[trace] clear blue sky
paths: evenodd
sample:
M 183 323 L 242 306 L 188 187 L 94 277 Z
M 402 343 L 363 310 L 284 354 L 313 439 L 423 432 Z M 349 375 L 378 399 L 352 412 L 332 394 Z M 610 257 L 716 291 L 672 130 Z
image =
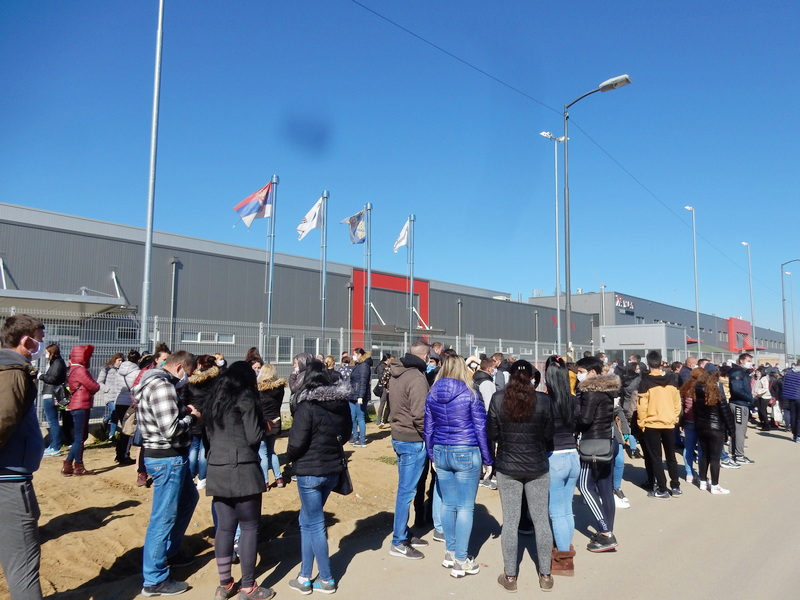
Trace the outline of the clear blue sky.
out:
M 562 135 L 562 107 L 608 78 L 627 72 L 634 84 L 585 99 L 571 108 L 570 167 L 573 290 L 610 289 L 688 308 L 694 308 L 691 217 L 684 204 L 697 207 L 701 311 L 750 318 L 746 251 L 740 241 L 751 242 L 757 325 L 782 330 L 779 264 L 800 256 L 797 223 L 800 153 L 797 101 L 800 93 L 800 6 L 796 1 L 592 2 L 437 0 L 359 0 L 371 9 L 501 81 L 493 80 L 349 0 L 199 2 L 166 0 L 155 229 L 263 248 L 266 220 L 246 229 L 231 208 L 278 173 L 277 251 L 319 257 L 319 231 L 298 242 L 295 227 L 325 188 L 331 191 L 328 260 L 363 265 L 361 246 L 351 246 L 342 219 L 373 202 L 373 269 L 406 272 L 406 252 L 392 253 L 392 245 L 409 213 L 417 214 L 416 275 L 528 296 L 533 289 L 554 290 L 553 142 L 538 136 L 543 129 Z M 145 226 L 157 0 L 0 2 L 0 201 L 139 226 Z

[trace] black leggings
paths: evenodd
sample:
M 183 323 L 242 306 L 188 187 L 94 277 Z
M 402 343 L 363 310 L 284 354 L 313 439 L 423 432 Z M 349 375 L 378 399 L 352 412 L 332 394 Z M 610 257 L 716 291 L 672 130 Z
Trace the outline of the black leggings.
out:
M 699 429 L 697 433 L 699 445 L 701 450 L 699 460 L 699 476 L 701 481 L 707 479 L 707 473 L 710 465 L 711 477 L 711 485 L 718 485 L 719 481 L 721 453 L 724 441 L 724 434 L 721 430 Z
M 238 553 L 241 562 L 242 578 L 241 584 L 242 588 L 249 588 L 255 586 L 255 567 L 257 555 L 257 543 L 259 520 L 261 512 L 262 494 L 257 495 L 240 498 L 226 498 L 214 497 L 213 504 L 217 517 L 217 528 L 215 538 L 215 554 L 221 585 L 226 585 L 231 579 L 231 561 L 237 524 L 241 527 L 241 533 L 238 544 Z

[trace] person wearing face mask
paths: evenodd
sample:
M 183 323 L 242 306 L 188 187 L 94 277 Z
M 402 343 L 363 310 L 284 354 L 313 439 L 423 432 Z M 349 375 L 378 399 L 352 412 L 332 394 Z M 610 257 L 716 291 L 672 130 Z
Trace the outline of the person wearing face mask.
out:
M 65 476 L 81 476 L 94 474 L 84 468 L 83 455 L 85 441 L 88 437 L 88 431 L 89 419 L 94 396 L 100 389 L 100 385 L 89 372 L 90 362 L 94 349 L 92 345 L 79 345 L 72 348 L 69 358 L 70 364 L 67 382 L 72 394 L 67 410 L 71 413 L 74 425 L 74 440 L 60 472 Z
M 737 364 L 732 365 L 729 376 L 730 398 L 729 403 L 734 416 L 734 433 L 731 437 L 730 448 L 731 459 L 738 464 L 751 464 L 755 463 L 744 454 L 744 443 L 749 417 L 749 413 L 755 402 L 752 392 L 750 377 L 753 368 L 752 355 L 748 353 L 744 353 L 739 356 Z
M 370 353 L 361 348 L 357 348 L 352 351 L 356 364 L 350 376 L 350 383 L 352 391 L 350 402 L 352 425 L 352 434 L 350 443 L 356 447 L 366 447 L 366 413 L 371 395 L 370 385 L 373 361 Z
M 44 445 L 36 412 L 36 369 L 31 363 L 35 361 L 34 356 L 44 349 L 44 326 L 42 322 L 25 314 L 6 317 L 0 330 L 0 428 L 0 540 L 0 561 L 11 598 L 42 599 L 39 571 L 40 561 L 40 545 L 38 524 L 39 508 L 33 484 L 33 474 L 40 466 Z
M 187 351 L 178 351 L 167 358 L 163 367 L 147 370 L 132 391 L 137 402 L 137 423 L 141 432 L 145 466 L 148 474 L 153 480 L 153 498 L 150 518 L 144 542 L 143 561 L 144 586 L 141 593 L 145 596 L 174 595 L 185 592 L 188 588 L 187 583 L 175 581 L 170 575 L 170 567 L 187 566 L 195 559 L 179 553 L 181 542 L 192 517 L 199 495 L 190 475 L 188 455 L 192 436 L 192 426 L 202 417 L 193 405 L 185 405 L 178 397 L 178 390 L 184 386 L 195 370 L 196 357 Z

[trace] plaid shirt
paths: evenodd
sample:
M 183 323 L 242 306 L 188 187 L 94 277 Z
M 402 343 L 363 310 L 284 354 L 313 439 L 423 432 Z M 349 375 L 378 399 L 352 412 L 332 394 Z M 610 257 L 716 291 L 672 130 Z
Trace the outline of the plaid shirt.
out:
M 191 427 L 193 419 L 179 399 L 174 384 L 178 379 L 164 369 L 154 369 L 145 375 L 133 391 L 137 403 L 137 424 L 141 431 L 143 439 L 143 447 L 147 449 L 184 451 L 191 445 Z

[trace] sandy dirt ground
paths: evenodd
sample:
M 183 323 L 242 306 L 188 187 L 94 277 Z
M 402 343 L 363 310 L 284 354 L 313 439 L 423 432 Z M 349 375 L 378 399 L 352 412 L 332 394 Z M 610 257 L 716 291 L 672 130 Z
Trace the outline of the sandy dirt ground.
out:
M 618 551 L 594 555 L 584 549 L 593 528 L 591 514 L 576 493 L 576 577 L 556 579 L 553 594 L 595 599 L 628 597 L 663 598 L 797 598 L 793 574 L 794 536 L 799 526 L 792 519 L 799 491 L 800 449 L 784 432 L 762 433 L 750 427 L 747 452 L 756 464 L 722 472 L 721 484 L 733 490 L 729 496 L 714 496 L 686 484 L 680 499 L 653 500 L 635 485 L 645 479 L 642 460 L 627 461 L 623 486 L 633 506 L 617 512 L 615 531 L 620 543 Z M 369 424 L 368 448 L 348 448 L 355 493 L 346 497 L 332 495 L 325 507 L 334 574 L 339 582 L 338 597 L 357 599 L 457 598 L 486 600 L 506 594 L 495 582 L 502 568 L 499 534 L 502 520 L 498 492 L 479 488 L 470 550 L 479 558 L 481 573 L 455 581 L 440 564 L 444 545 L 431 542 L 424 560 L 412 561 L 389 556 L 396 472 L 389 434 Z M 65 478 L 59 474 L 60 459 L 45 459 L 34 480 L 42 512 L 40 523 L 42 547 L 41 578 L 45 597 L 60 600 L 130 600 L 141 592 L 141 550 L 149 515 L 152 490 L 135 486 L 135 466 L 118 467 L 113 461 L 114 451 L 107 443 L 87 447 L 85 465 L 97 472 L 96 476 Z M 259 582 L 276 590 L 279 598 L 299 595 L 286 585 L 298 572 L 300 539 L 297 517 L 299 502 L 294 484 L 282 489 L 274 488 L 264 495 L 257 570 Z M 181 598 L 212 600 L 217 583 L 210 504 L 212 500 L 202 494 L 183 547 L 198 558 L 192 566 L 175 570 L 173 575 L 193 586 Z M 533 560 L 535 544 L 532 536 L 520 537 L 520 593 L 540 593 Z M 9 597 L 4 579 L 0 579 L 0 598 Z M 279 453 L 286 449 L 285 433 L 276 443 Z

